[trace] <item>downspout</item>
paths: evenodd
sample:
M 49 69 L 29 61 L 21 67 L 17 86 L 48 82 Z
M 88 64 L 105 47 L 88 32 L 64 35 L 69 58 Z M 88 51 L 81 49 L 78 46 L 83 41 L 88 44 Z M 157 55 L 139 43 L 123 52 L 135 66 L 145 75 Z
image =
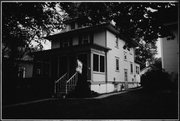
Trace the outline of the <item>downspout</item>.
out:
M 105 76 L 106 74 L 105 78 L 106 88 L 106 94 L 107 92 L 107 81 L 108 77 L 107 72 L 108 71 L 107 68 L 107 52 L 109 51 L 105 52 L 105 59 L 106 57 L 105 64 Z M 105 30 L 105 47 L 107 47 L 107 30 Z

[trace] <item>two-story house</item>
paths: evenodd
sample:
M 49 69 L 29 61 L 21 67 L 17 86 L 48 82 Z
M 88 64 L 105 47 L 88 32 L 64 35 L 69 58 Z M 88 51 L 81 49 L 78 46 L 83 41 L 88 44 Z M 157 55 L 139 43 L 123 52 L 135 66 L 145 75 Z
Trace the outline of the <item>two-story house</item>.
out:
M 59 82 L 66 74 L 66 81 L 75 77 L 73 77 L 76 72 L 76 63 L 78 58 L 82 62 L 84 75 L 86 76 L 86 81 L 90 82 L 90 89 L 96 92 L 100 93 L 104 93 L 116 91 L 120 91 L 122 88 L 125 89 L 139 86 L 140 78 L 139 74 L 140 68 L 139 64 L 135 63 L 135 48 L 138 44 L 132 40 L 125 40 L 121 39 L 119 31 L 110 23 L 106 23 L 93 26 L 83 25 L 78 23 L 78 20 L 74 19 L 72 20 L 66 21 L 66 28 L 59 33 L 54 35 L 48 36 L 46 39 L 50 40 L 52 44 L 52 49 L 44 51 L 37 52 L 34 59 L 39 61 L 39 64 L 35 66 L 35 75 L 43 76 L 45 75 L 53 78 Z M 126 43 L 131 44 L 132 48 L 127 49 L 123 48 Z M 55 86 L 57 93 L 57 88 L 61 87 Z

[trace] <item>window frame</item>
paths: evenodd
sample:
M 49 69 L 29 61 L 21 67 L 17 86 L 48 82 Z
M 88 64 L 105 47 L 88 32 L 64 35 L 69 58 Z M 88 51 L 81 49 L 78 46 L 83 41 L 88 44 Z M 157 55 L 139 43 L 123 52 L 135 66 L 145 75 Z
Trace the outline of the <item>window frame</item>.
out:
M 130 62 L 130 71 L 132 75 L 133 73 L 133 64 L 134 63 Z
M 98 73 L 105 73 L 105 55 L 96 53 L 93 53 L 93 57 L 92 55 L 93 59 L 93 72 Z M 94 57 L 96 54 L 98 58 L 97 61 L 98 61 L 97 64 L 98 68 L 97 66 L 97 70 L 95 70 L 95 67 L 94 62 L 95 64 Z M 101 61 L 101 57 L 103 57 L 103 65 L 102 65 Z M 103 71 L 101 71 L 101 66 L 103 66 Z
M 124 51 L 124 60 L 127 61 L 127 53 L 128 52 Z
M 119 57 L 115 57 L 115 70 L 118 72 L 120 71 L 120 65 L 119 62 L 121 62 L 119 61 Z M 117 62 L 118 61 L 118 63 Z M 117 65 L 118 64 L 118 65 Z
M 140 70 L 139 66 L 136 65 L 136 74 L 139 74 L 140 72 L 140 71 L 139 68 Z
M 117 36 L 116 35 L 115 46 L 117 48 L 119 48 L 119 41 Z

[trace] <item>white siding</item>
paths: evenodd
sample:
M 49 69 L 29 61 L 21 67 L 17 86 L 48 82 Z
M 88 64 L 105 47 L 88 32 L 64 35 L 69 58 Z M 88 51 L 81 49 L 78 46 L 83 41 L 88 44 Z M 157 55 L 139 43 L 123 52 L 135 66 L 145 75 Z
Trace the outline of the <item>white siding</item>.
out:
M 99 73 L 93 72 L 93 81 L 95 82 L 104 81 L 105 83 L 105 73 Z
M 175 32 L 174 33 L 176 37 L 174 40 L 168 40 L 165 38 L 160 38 L 161 45 L 162 59 L 162 67 L 167 71 L 170 73 L 173 72 L 177 73 L 178 71 L 178 66 L 179 68 L 178 63 L 179 52 L 178 49 L 179 49 L 178 46 L 179 48 L 178 44 L 179 46 L 178 41 L 178 35 L 177 31 Z
M 119 47 L 117 48 L 115 47 L 116 43 L 115 44 L 116 38 L 116 36 L 112 33 L 108 31 L 105 32 L 107 32 L 106 36 L 107 34 L 107 47 L 113 49 L 109 51 L 108 50 L 107 57 L 107 68 L 108 72 L 107 70 L 108 81 L 114 81 L 115 78 L 115 81 L 124 81 L 124 69 L 128 69 L 128 81 L 130 81 L 131 82 L 134 77 L 135 72 L 134 69 L 134 50 L 132 47 L 129 52 L 126 48 L 124 51 L 123 47 L 125 43 L 124 41 L 118 38 L 119 42 L 117 43 L 119 43 Z M 120 67 L 120 70 L 118 71 L 114 70 L 116 69 L 116 65 L 115 60 L 117 56 L 119 59 L 120 65 L 119 63 Z M 133 66 L 133 73 L 130 72 L 130 62 L 132 62 Z M 124 60 L 124 52 L 128 53 L 127 54 L 127 60 Z

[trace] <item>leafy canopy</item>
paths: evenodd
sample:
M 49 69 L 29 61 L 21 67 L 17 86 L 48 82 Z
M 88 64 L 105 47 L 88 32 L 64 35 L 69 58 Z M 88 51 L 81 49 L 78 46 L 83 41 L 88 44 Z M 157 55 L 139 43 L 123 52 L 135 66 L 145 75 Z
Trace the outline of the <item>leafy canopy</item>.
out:
M 68 13 L 69 17 L 72 18 L 79 17 L 86 18 L 84 22 L 90 23 L 93 24 L 99 24 L 104 22 L 108 22 L 113 20 L 123 39 L 127 39 L 134 40 L 140 44 L 139 48 L 136 49 L 136 55 L 138 55 L 135 59 L 142 61 L 140 62 L 145 62 L 147 58 L 152 58 L 155 53 L 156 55 L 156 45 L 155 45 L 158 38 L 159 37 L 168 37 L 169 39 L 173 39 L 174 37 L 173 33 L 170 32 L 167 27 L 162 24 L 169 21 L 163 21 L 165 20 L 170 20 L 168 19 L 177 20 L 178 14 L 177 15 L 178 10 L 177 8 L 178 4 L 176 3 L 138 3 L 108 2 L 92 3 L 94 2 L 87 3 L 89 2 L 83 2 L 81 3 L 62 3 L 60 4 L 64 10 Z M 126 46 L 129 47 L 130 45 Z
M 156 52 L 156 48 L 155 44 L 158 37 L 168 37 L 169 39 L 173 39 L 173 35 L 162 23 L 168 18 L 177 20 L 177 3 L 145 3 L 111 2 L 76 2 L 78 3 L 72 2 L 22 2 L 18 2 L 10 3 L 2 2 L 2 28 L 3 56 L 7 55 L 13 58 L 22 57 L 25 52 L 36 49 L 32 47 L 32 40 L 39 43 L 39 48 L 42 48 L 41 42 L 44 41 L 41 37 L 46 36 L 58 30 L 61 30 L 64 26 L 62 21 L 67 17 L 72 18 L 80 17 L 85 18 L 82 22 L 89 23 L 93 25 L 114 20 L 116 28 L 120 31 L 121 36 L 123 39 L 134 40 L 140 44 L 139 48 L 136 49 L 137 60 L 144 62 L 149 58 L 152 58 Z M 128 48 L 131 45 L 127 45 Z M 152 52 L 152 48 L 154 49 Z
M 62 20 L 66 15 L 62 12 L 57 3 L 51 2 L 52 3 L 46 2 L 9 2 L 3 2 L 2 5 L 2 35 L 3 51 L 3 56 L 8 56 L 11 58 L 20 58 L 27 52 L 38 49 L 42 49 L 42 45 L 41 42 L 46 41 L 41 38 L 44 36 L 46 36 L 53 32 L 57 30 L 59 30 L 63 27 Z M 38 48 L 33 48 L 32 40 L 33 41 L 39 43 L 37 47 Z

